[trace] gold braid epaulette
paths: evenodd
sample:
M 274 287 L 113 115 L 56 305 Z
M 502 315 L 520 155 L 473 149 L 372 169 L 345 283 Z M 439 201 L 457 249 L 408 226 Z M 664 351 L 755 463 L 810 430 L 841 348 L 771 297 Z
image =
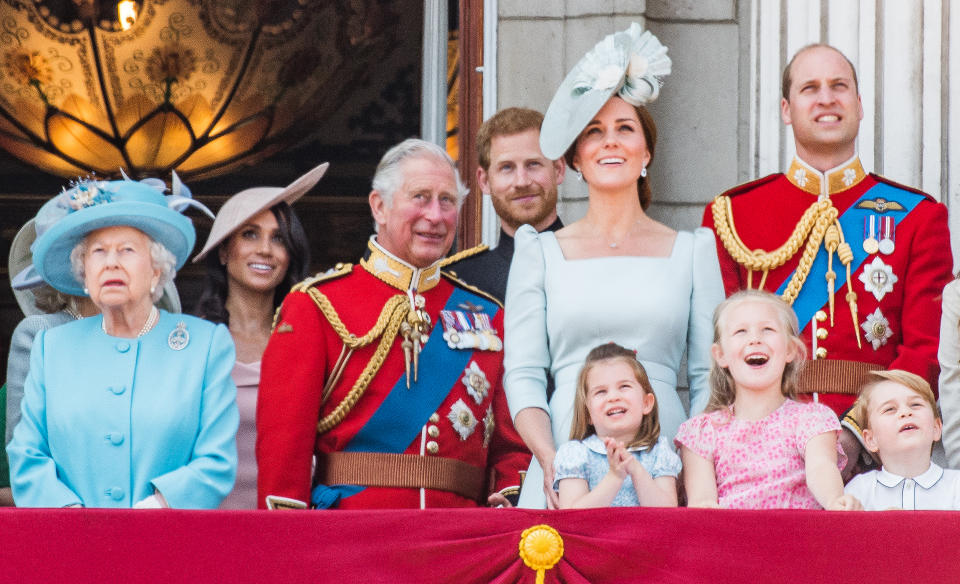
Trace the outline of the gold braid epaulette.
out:
M 343 276 L 349 274 L 352 270 L 354 264 L 348 263 L 337 263 L 333 269 L 326 272 L 321 272 L 308 277 L 301 281 L 293 285 L 288 293 L 300 291 L 303 291 L 321 282 Z M 276 328 L 282 308 L 282 303 L 275 311 L 273 322 L 271 328 L 272 333 Z
M 353 267 L 353 263 L 337 263 L 333 269 L 326 272 L 321 272 L 307 278 L 297 283 L 291 288 L 290 292 L 303 291 L 319 283 L 346 275 L 352 271 Z
M 485 244 L 482 244 L 463 250 L 451 256 L 445 258 L 440 261 L 440 267 L 443 268 L 461 260 L 468 258 L 488 250 L 490 248 Z
M 406 295 L 400 294 L 391 297 L 384 306 L 375 324 L 365 335 L 358 337 L 347 329 L 329 300 L 318 288 L 311 286 L 306 289 L 306 293 L 310 296 L 349 351 L 364 347 L 379 339 L 378 346 L 345 398 L 336 407 L 333 411 L 318 422 L 317 429 L 318 433 L 323 433 L 339 424 L 357 403 L 382 365 L 398 333 L 401 324 L 405 319 L 410 309 L 410 304 Z
M 807 242 L 797 268 L 782 295 L 784 300 L 792 304 L 798 295 L 811 268 L 824 236 L 828 227 L 836 221 L 838 212 L 829 199 L 817 200 L 804 213 L 786 242 L 774 251 L 752 250 L 748 249 L 739 237 L 734 224 L 730 197 L 721 195 L 714 199 L 712 211 L 715 229 L 725 248 L 734 260 L 748 270 L 748 288 L 752 283 L 752 271 L 764 272 L 758 288 L 762 289 L 768 272 L 783 265 L 798 252 L 801 246 Z

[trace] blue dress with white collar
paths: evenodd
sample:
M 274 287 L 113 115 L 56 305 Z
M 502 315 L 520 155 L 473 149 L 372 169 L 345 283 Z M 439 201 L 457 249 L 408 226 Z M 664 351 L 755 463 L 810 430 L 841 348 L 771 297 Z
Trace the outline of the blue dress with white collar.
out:
M 554 461 L 555 480 L 553 488 L 558 490 L 560 480 L 567 478 L 579 478 L 587 480 L 590 491 L 594 489 L 609 471 L 609 464 L 605 446 L 597 435 L 593 434 L 582 440 L 574 440 L 564 443 L 558 448 Z M 653 478 L 664 476 L 677 477 L 681 469 L 681 459 L 671 448 L 665 437 L 661 436 L 652 447 L 638 447 L 628 449 Z M 616 507 L 641 505 L 632 481 L 628 476 L 610 506 Z

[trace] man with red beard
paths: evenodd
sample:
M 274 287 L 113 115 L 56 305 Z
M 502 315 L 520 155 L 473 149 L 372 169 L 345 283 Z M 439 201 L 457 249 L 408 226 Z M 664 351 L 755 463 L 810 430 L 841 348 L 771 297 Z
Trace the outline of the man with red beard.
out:
M 502 227 L 497 247 L 463 259 L 451 265 L 449 269 L 465 282 L 480 288 L 504 302 L 508 274 L 514 250 L 513 235 L 521 225 L 530 224 L 539 232 L 557 230 L 563 226 L 556 213 L 557 187 L 563 181 L 565 168 L 563 160 L 551 161 L 542 154 L 539 145 L 540 127 L 544 116 L 535 110 L 524 108 L 507 108 L 496 113 L 481 126 L 477 134 L 477 149 L 479 154 L 478 183 L 482 191 L 490 194 Z
M 927 195 L 864 170 L 856 153 L 856 140 L 863 113 L 855 69 L 850 61 L 834 47 L 820 44 L 801 48 L 784 70 L 780 117 L 792 128 L 797 152 L 786 174 L 775 174 L 735 188 L 717 197 L 707 208 L 702 223 L 714 229 L 718 239 L 718 253 L 727 295 L 744 288 L 760 288 L 782 295 L 795 309 L 812 361 L 805 366 L 800 381 L 801 399 L 823 402 L 841 415 L 853 402 L 869 369 L 903 369 L 919 375 L 936 388 L 939 369 L 937 354 L 941 309 L 939 297 L 952 272 L 946 207 Z M 849 477 L 862 449 L 849 428 L 839 437 L 850 462 L 844 476 Z

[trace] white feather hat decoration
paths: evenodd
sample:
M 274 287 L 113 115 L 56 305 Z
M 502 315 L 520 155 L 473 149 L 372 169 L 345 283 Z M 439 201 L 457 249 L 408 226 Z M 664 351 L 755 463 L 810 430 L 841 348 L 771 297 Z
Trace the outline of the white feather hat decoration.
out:
M 651 33 L 642 29 L 638 23 L 633 23 L 628 29 L 605 37 L 574 66 L 556 92 L 545 115 L 540 137 L 541 150 L 549 159 L 559 159 L 584 128 L 614 93 L 632 105 L 638 106 L 650 103 L 658 97 L 662 78 L 671 73 L 671 61 L 667 54 L 667 48 Z

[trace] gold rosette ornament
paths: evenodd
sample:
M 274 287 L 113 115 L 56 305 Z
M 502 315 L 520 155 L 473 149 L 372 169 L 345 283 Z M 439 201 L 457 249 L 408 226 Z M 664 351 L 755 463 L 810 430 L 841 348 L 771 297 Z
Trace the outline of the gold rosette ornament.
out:
M 545 571 L 552 568 L 563 556 L 563 540 L 559 533 L 553 528 L 547 525 L 541 524 L 529 528 L 523 531 L 519 544 L 519 555 L 523 560 L 526 566 L 537 572 L 536 584 L 543 584 Z

